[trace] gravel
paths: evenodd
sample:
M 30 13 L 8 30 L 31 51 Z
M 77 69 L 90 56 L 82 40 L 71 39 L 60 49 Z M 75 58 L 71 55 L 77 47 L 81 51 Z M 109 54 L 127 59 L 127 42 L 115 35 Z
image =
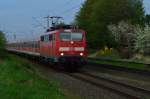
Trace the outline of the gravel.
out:
M 62 71 L 57 71 L 53 70 L 49 67 L 45 66 L 37 66 L 39 67 L 35 67 L 35 68 L 42 77 L 43 75 L 43 77 L 51 82 L 56 81 L 59 83 L 60 89 L 62 91 L 64 91 L 64 93 L 68 98 L 69 99 L 129 99 L 126 97 L 120 96 L 116 93 L 114 93 L 108 90 L 102 88 L 98 88 L 95 86 L 85 82 L 81 81 L 70 76 L 66 74 L 61 72 Z
M 139 75 L 133 75 L 125 73 L 123 74 L 126 75 L 127 75 L 127 77 L 123 76 L 119 75 L 120 74 L 116 75 L 116 74 L 117 73 L 113 71 L 115 74 L 110 73 L 109 71 L 108 71 L 104 73 L 104 72 L 97 71 L 85 69 L 84 70 L 90 73 L 91 74 L 92 74 L 102 77 L 112 80 L 117 81 L 121 83 L 129 84 L 129 85 L 133 86 L 137 87 L 135 86 L 142 88 L 149 90 L 150 90 L 150 82 L 148 81 L 144 81 L 143 79 L 145 79 L 146 79 L 146 77 L 142 77 L 144 78 L 142 79 L 140 81 L 139 77 L 140 79 Z M 131 78 L 128 77 L 128 76 L 132 77 L 131 76 L 133 77 Z M 116 72 L 118 73 L 120 72 L 118 71 Z M 147 79 L 149 79 L 149 77 L 147 77 Z
M 99 72 L 100 73 L 104 73 L 109 75 L 116 76 L 117 78 L 117 76 L 124 79 L 125 78 L 129 80 L 140 82 L 146 84 L 150 82 L 150 77 L 147 75 L 143 75 L 135 73 L 128 72 L 124 71 L 114 70 L 101 67 L 93 66 L 86 66 L 82 69 L 87 70 L 91 70 L 98 73 Z

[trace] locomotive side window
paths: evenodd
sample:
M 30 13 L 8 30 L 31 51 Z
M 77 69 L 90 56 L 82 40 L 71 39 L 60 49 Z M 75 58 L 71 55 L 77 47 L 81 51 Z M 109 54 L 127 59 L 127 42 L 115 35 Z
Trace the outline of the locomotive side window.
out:
M 44 36 L 41 36 L 41 40 L 43 43 L 44 39 Z
M 49 35 L 45 35 L 44 38 L 44 42 L 49 42 Z

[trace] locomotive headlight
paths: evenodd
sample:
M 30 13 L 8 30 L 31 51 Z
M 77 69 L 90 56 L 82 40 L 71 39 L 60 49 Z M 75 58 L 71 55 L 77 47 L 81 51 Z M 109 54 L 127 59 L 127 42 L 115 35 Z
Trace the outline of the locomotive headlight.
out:
M 64 56 L 64 53 L 60 53 L 61 56 Z
M 85 54 L 81 53 L 80 52 L 80 56 L 83 56 Z

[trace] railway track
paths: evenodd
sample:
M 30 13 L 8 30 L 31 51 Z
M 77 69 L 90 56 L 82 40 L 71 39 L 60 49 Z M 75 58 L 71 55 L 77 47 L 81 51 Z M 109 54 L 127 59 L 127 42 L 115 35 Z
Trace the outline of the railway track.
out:
M 111 92 L 115 93 L 123 97 L 127 97 L 127 99 L 149 99 L 150 95 L 150 90 L 149 90 L 142 88 L 134 86 L 129 85 L 115 81 L 105 78 L 95 75 L 91 74 L 90 73 L 85 71 L 82 71 L 78 73 L 65 73 L 66 75 L 70 75 L 69 76 L 82 81 L 86 83 L 88 83 L 95 86 L 99 88 L 102 88 L 110 91 Z
M 64 72 L 64 74 L 68 75 L 74 78 L 82 81 L 86 83 L 88 83 L 95 86 L 99 88 L 101 88 L 109 90 L 109 91 L 117 94 L 124 97 L 127 97 L 127 99 L 150 99 L 147 97 L 150 97 L 150 90 L 145 89 L 140 87 L 132 86 L 127 84 L 121 83 L 117 81 L 115 81 L 102 77 L 95 75 L 92 74 L 86 71 L 81 71 L 77 73 L 67 73 L 63 71 L 57 70 L 56 70 L 53 68 L 54 71 L 60 72 Z M 47 64 L 43 64 L 46 65 L 47 67 Z
M 117 81 L 115 81 L 102 77 L 94 75 L 84 71 L 80 72 L 82 73 L 67 74 L 70 76 L 85 82 L 88 83 L 89 83 L 97 87 L 106 89 L 110 91 L 118 94 L 124 97 L 127 97 L 129 99 L 149 99 L 150 95 L 150 90 L 149 90 L 135 86 L 132 86 L 127 84 L 121 83 Z

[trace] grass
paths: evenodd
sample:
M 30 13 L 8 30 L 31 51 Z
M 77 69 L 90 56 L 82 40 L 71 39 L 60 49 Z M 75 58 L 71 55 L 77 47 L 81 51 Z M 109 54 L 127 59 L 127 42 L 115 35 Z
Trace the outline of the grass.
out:
M 22 60 L 14 56 L 8 56 L 7 58 L 2 60 L 0 58 L 0 95 L 1 99 L 65 99 L 65 96 L 61 93 L 57 84 L 55 83 L 50 83 L 46 80 L 37 75 L 35 71 L 31 68 L 33 64 L 30 63 L 24 60 Z
M 111 61 L 107 60 L 109 61 L 105 60 L 98 60 L 92 61 L 94 60 L 91 61 L 90 59 L 89 61 L 100 64 L 107 64 L 115 66 L 123 67 L 135 69 L 142 70 L 146 70 L 150 71 L 150 66 L 143 64 L 138 64 L 130 62 L 123 61 L 117 62 L 119 61 Z
M 112 53 L 107 54 L 102 56 L 103 55 L 98 55 L 101 53 L 98 53 L 98 51 L 93 54 L 89 55 L 89 57 L 93 58 L 97 58 L 100 60 L 90 60 L 90 59 L 87 61 L 96 63 L 101 64 L 106 64 L 116 66 L 129 68 L 141 70 L 146 70 L 150 71 L 150 64 L 149 66 L 144 64 L 141 63 L 148 63 L 149 63 L 150 58 L 146 58 L 146 57 L 140 55 L 136 55 L 136 58 L 134 59 L 135 58 L 131 59 L 121 59 L 121 57 L 120 57 L 118 52 L 116 51 L 118 50 L 113 50 Z M 139 63 L 138 62 L 140 63 L 142 64 L 137 64 Z M 135 62 L 137 62 L 138 63 L 134 63 Z M 134 60 L 137 59 L 139 60 Z M 147 61 L 144 61 L 145 60 Z

